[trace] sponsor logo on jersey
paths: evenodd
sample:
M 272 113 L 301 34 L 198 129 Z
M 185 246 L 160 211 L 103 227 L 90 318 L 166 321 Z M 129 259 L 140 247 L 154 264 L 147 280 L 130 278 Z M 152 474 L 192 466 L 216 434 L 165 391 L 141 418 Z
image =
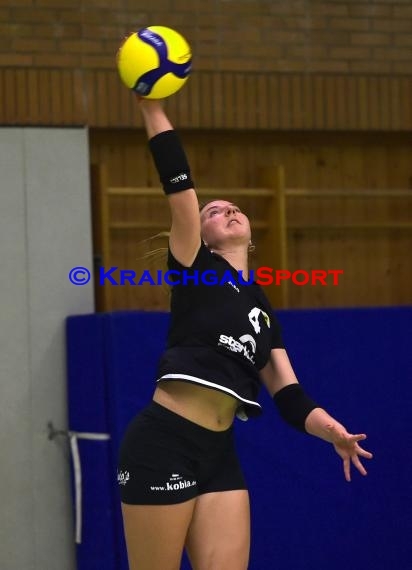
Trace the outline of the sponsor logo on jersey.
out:
M 225 283 L 231 286 L 237 293 L 240 293 L 240 289 L 230 280 L 229 280 Z
M 247 334 L 243 335 L 237 340 L 230 335 L 220 334 L 218 346 L 223 346 L 232 352 L 239 353 L 249 360 L 250 362 L 255 363 L 254 356 L 256 350 L 256 341 L 251 335 Z
M 255 307 L 248 313 L 249 320 L 253 327 L 256 334 L 260 333 L 261 329 L 259 321 L 259 316 L 262 315 L 265 322 L 268 328 L 270 328 L 270 319 L 267 313 L 265 312 L 261 309 L 257 307 Z

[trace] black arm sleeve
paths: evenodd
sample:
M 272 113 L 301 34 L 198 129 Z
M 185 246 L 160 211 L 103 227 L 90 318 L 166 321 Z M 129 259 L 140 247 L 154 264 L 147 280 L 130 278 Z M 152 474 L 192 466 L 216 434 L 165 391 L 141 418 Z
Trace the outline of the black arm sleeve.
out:
M 168 130 L 158 134 L 149 140 L 149 147 L 165 193 L 170 194 L 180 192 L 194 187 L 194 183 L 191 177 L 189 164 L 184 150 L 178 135 L 175 130 Z
M 314 409 L 320 406 L 306 395 L 300 384 L 292 384 L 283 388 L 273 396 L 273 399 L 283 420 L 301 432 L 307 433 L 305 427 L 305 421 L 310 412 Z

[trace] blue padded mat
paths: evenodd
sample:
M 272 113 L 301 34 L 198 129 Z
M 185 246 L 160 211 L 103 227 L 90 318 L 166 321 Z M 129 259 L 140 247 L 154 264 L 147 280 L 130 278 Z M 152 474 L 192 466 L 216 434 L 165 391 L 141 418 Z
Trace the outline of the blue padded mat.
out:
M 262 390 L 260 399 L 265 411 L 260 418 L 243 423 L 236 421 L 236 435 L 239 454 L 250 489 L 252 521 L 252 542 L 250 570 L 362 570 L 366 567 L 376 570 L 406 570 L 412 567 L 412 503 L 410 487 L 412 476 L 410 415 L 412 407 L 412 307 L 277 311 L 289 356 L 299 379 L 309 394 L 354 433 L 365 432 L 369 435 L 364 445 L 375 453 L 373 462 L 365 462 L 370 474 L 365 478 L 352 469 L 352 483 L 346 483 L 339 458 L 328 443 L 295 431 L 280 420 L 268 395 Z M 68 384 L 70 430 L 110 433 L 110 442 L 79 442 L 83 471 L 83 542 L 78 547 L 78 570 L 128 570 L 123 536 L 116 476 L 116 459 L 120 439 L 129 421 L 150 399 L 153 392 L 157 363 L 164 346 L 169 319 L 168 313 L 130 312 L 69 317 L 67 322 Z M 182 569 L 190 568 L 185 558 Z

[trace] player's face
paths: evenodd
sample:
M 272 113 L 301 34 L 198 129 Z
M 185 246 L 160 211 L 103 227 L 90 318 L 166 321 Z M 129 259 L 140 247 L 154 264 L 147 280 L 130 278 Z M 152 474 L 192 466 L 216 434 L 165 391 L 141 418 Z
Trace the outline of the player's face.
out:
M 207 204 L 201 211 L 201 228 L 202 238 L 209 246 L 213 247 L 224 246 L 226 242 L 233 241 L 248 244 L 251 236 L 250 224 L 246 215 L 241 212 L 240 208 L 233 203 L 221 200 L 217 200 Z

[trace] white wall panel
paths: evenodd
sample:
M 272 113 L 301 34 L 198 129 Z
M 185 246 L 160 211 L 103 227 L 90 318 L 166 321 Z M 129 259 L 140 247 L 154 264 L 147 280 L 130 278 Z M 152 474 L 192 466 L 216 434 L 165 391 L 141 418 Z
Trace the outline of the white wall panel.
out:
M 87 131 L 83 129 L 19 129 L 0 129 L 0 258 L 2 265 L 0 276 L 1 319 L 0 326 L 0 376 L 1 385 L 0 448 L 2 452 L 0 498 L 0 567 L 9 570 L 73 570 L 75 566 L 72 504 L 69 480 L 70 468 L 67 442 L 62 440 L 48 441 L 46 423 L 51 420 L 57 428 L 67 428 L 66 369 L 64 321 L 67 315 L 93 312 L 93 286 L 76 287 L 69 282 L 68 273 L 72 266 L 83 265 L 92 269 L 92 256 L 88 142 Z

